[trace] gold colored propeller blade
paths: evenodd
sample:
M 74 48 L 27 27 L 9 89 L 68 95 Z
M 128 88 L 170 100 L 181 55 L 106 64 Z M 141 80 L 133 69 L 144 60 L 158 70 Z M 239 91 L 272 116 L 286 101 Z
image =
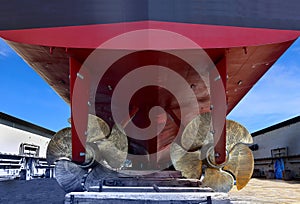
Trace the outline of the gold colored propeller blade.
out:
M 253 156 L 251 150 L 244 144 L 249 144 L 253 143 L 252 137 L 247 130 L 247 129 L 240 124 L 236 122 L 231 120 L 226 120 L 226 149 L 229 153 L 227 158 L 227 162 L 223 168 L 224 172 L 215 167 L 219 165 L 214 166 L 214 159 L 213 154 L 210 153 L 207 159 L 213 164 L 211 164 L 213 168 L 208 168 L 205 174 L 203 182 L 208 186 L 212 188 L 217 191 L 227 192 L 231 189 L 233 181 L 233 177 L 228 173 L 224 171 L 226 171 L 230 172 L 235 176 L 238 189 L 242 189 L 246 185 L 250 179 L 252 175 L 254 166 L 254 161 Z M 224 182 L 224 184 L 221 183 Z
M 107 168 L 100 164 L 99 164 L 93 168 L 89 173 L 86 178 L 84 184 L 85 189 L 89 191 L 93 191 L 94 190 L 90 188 L 94 186 L 100 187 L 99 186 L 99 181 L 101 180 L 109 177 L 110 178 L 117 177 L 117 172 L 114 171 Z
M 72 139 L 71 135 L 72 135 L 70 126 L 57 132 L 51 139 L 47 148 L 47 161 L 49 164 L 53 164 L 56 160 L 58 160 L 62 158 L 66 158 L 71 159 L 72 157 Z M 103 139 L 108 135 L 110 130 L 108 125 L 100 118 L 96 116 L 89 114 L 88 117 L 88 130 L 87 141 L 88 143 L 92 143 Z M 91 156 L 88 151 L 86 156 L 90 157 Z M 87 158 L 87 160 L 91 160 L 93 158 Z M 89 150 L 87 147 L 87 151 Z
M 98 161 L 104 165 L 103 160 L 107 162 L 110 167 L 114 168 L 118 168 L 122 167 L 122 166 L 126 160 L 128 152 L 128 144 L 127 137 L 124 131 L 119 129 L 120 128 L 116 126 L 118 125 L 114 125 L 111 134 L 108 139 L 105 139 L 96 143 L 99 149 L 99 151 L 100 157 L 102 161 Z
M 72 158 L 71 133 L 71 128 L 67 127 L 69 128 L 65 128 L 59 131 L 53 136 L 48 145 L 46 155 L 48 164 L 54 164 L 55 161 L 60 159 L 65 158 L 71 159 Z
M 212 168 L 207 168 L 205 171 L 205 175 L 203 181 L 202 180 L 202 185 L 207 186 L 218 192 L 229 192 L 233 186 L 234 182 L 232 175 L 224 171 L 218 169 Z
M 223 168 L 224 170 L 229 171 L 235 176 L 237 189 L 239 190 L 246 186 L 249 181 L 251 178 L 253 172 L 254 166 L 254 158 L 252 152 L 249 148 L 249 147 L 243 144 L 238 144 L 233 147 L 229 154 L 229 160 L 227 164 Z
M 210 129 L 211 117 L 211 113 L 207 112 L 209 113 L 204 113 L 199 115 L 190 122 L 188 124 L 185 128 L 182 135 L 181 142 L 182 146 L 187 150 L 193 151 L 197 150 L 203 146 L 204 144 L 212 142 L 213 141 L 209 141 L 213 138 L 208 136 Z
M 105 138 L 110 133 L 110 129 L 107 123 L 103 120 L 95 115 L 89 114 L 88 117 L 88 125 L 87 138 L 87 142 L 91 142 L 92 143 L 100 140 Z
M 202 173 L 202 162 L 200 159 L 201 154 L 200 151 L 190 152 L 188 152 L 181 147 L 181 146 L 176 143 L 172 142 L 170 149 L 170 154 L 172 162 L 173 165 L 176 170 L 181 171 L 183 176 L 187 178 L 194 179 L 199 179 Z
M 127 154 L 128 148 L 128 143 L 126 134 L 124 130 L 120 127 L 116 125 L 114 125 L 112 129 L 111 135 L 109 136 L 108 141 L 112 143 L 117 149 L 123 152 L 126 152 Z
M 253 143 L 253 141 L 252 137 L 246 128 L 240 124 L 234 121 L 230 120 L 226 120 L 226 149 L 230 152 L 233 147 L 234 146 L 239 143 L 249 144 Z
M 88 171 L 84 169 L 72 162 L 67 160 L 58 160 L 55 166 L 55 177 L 58 183 L 66 192 L 83 191 L 83 188 L 81 183 L 84 176 L 87 172 Z

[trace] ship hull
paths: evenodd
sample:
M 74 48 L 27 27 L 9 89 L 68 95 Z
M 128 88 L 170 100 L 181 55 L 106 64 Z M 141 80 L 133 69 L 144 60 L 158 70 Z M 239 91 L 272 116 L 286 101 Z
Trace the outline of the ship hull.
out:
M 169 58 L 168 53 L 172 52 L 177 56 L 184 56 L 191 51 L 204 51 L 221 76 L 223 83 L 222 93 L 224 92 L 226 99 L 225 117 L 264 74 L 299 36 L 300 25 L 299 2 L 293 1 L 289 4 L 277 0 L 268 5 L 261 1 L 220 1 L 216 2 L 202 1 L 182 1 L 166 0 L 163 5 L 159 0 L 127 1 L 118 0 L 108 1 L 99 1 L 93 0 L 88 3 L 84 1 L 52 1 L 46 4 L 30 0 L 22 2 L 8 1 L 0 7 L 0 36 L 5 39 L 34 70 L 39 73 L 56 92 L 68 103 L 74 108 L 72 104 L 72 97 L 74 85 L 72 77 L 72 62 L 76 61 L 79 65 L 83 65 L 96 50 L 103 52 L 108 59 L 115 57 L 116 51 L 119 57 L 109 67 L 103 67 L 101 62 L 99 70 L 107 70 L 106 75 L 97 85 L 92 81 L 92 87 L 96 89 L 94 102 L 95 114 L 102 118 L 112 127 L 114 123 L 112 109 L 112 98 L 114 89 L 124 76 L 139 68 L 152 65 L 169 68 L 183 77 L 189 83 L 191 88 L 198 87 L 198 91 L 194 91 L 198 107 L 190 107 L 190 114 L 180 114 L 180 108 L 172 94 L 179 93 L 180 85 L 175 85 L 175 93 L 169 93 L 156 86 L 149 89 L 145 88 L 146 94 L 136 94 L 130 103 L 131 107 L 138 107 L 139 111 L 134 117 L 134 122 L 140 127 L 147 127 L 149 123 L 148 113 L 153 106 L 160 106 L 167 110 L 170 117 L 166 122 L 166 127 L 154 138 L 145 142 L 131 139 L 146 148 L 148 152 L 163 152 L 159 159 L 164 162 L 169 160 L 169 152 L 164 152 L 177 135 L 182 121 L 186 124 L 198 114 L 211 111 L 212 97 L 208 85 L 201 81 L 204 76 L 189 75 L 192 69 L 186 69 L 175 58 Z M 84 150 L 84 144 L 75 138 L 79 135 L 82 139 L 86 128 L 82 126 L 78 132 L 74 134 L 73 146 L 77 154 Z M 156 85 L 169 82 L 158 77 Z M 197 58 L 189 57 L 180 60 L 184 61 L 191 60 L 196 63 Z M 156 130 L 160 125 L 159 116 L 156 122 Z M 84 108 L 80 115 L 85 115 L 88 111 Z M 83 117 L 82 123 L 87 124 L 87 118 Z M 223 132 L 223 126 L 218 128 L 217 132 Z M 128 54 L 127 60 L 120 57 Z M 78 156 L 73 155 L 75 160 L 79 161 Z M 209 62 L 201 65 L 208 66 Z M 186 96 L 181 94 L 181 99 Z M 18 11 L 21 6 L 22 12 Z

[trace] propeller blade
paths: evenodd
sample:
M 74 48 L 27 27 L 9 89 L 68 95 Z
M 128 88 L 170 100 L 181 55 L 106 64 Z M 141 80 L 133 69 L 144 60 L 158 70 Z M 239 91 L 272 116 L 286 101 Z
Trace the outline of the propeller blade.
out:
M 203 181 L 202 180 L 202 185 L 207 186 L 211 188 L 215 191 L 220 192 L 229 192 L 233 186 L 234 182 L 232 175 L 224 171 L 218 169 L 212 168 L 207 168 L 205 171 L 205 175 Z
M 239 143 L 249 144 L 253 143 L 253 141 L 252 137 L 246 128 L 240 124 L 234 121 L 230 120 L 226 120 L 226 149 L 230 152 L 233 147 L 234 146 Z
M 70 161 L 66 160 L 58 160 L 55 166 L 55 177 L 58 183 L 66 192 L 83 191 L 82 180 L 87 171 L 76 164 Z
M 208 158 L 213 168 L 207 168 L 204 178 L 203 183 L 217 191 L 228 192 L 232 188 L 233 184 L 233 178 L 230 174 L 225 171 L 229 171 L 235 176 L 237 184 L 237 189 L 242 189 L 248 182 L 251 178 L 254 166 L 254 161 L 253 156 L 251 151 L 245 144 L 249 144 L 253 143 L 252 137 L 247 130 L 247 129 L 240 124 L 236 122 L 231 120 L 226 120 L 226 148 L 229 153 L 225 166 L 221 169 L 226 170 L 224 171 L 220 170 L 214 164 L 214 159 L 213 154 L 209 154 Z
M 249 181 L 251 178 L 253 172 L 254 166 L 254 158 L 252 152 L 249 147 L 243 144 L 238 144 L 233 147 L 229 154 L 229 160 L 227 164 L 223 167 L 223 169 L 230 172 L 235 176 L 237 189 L 239 190 L 246 186 Z
M 208 113 L 204 113 L 199 115 L 190 122 L 188 124 L 185 128 L 182 135 L 181 140 L 182 147 L 190 151 L 195 151 L 202 147 L 204 144 L 212 142 L 211 139 L 213 138 L 209 135 L 211 120 L 211 115 L 208 111 Z
M 111 135 L 109 136 L 108 141 L 112 143 L 117 149 L 123 152 L 126 152 L 127 154 L 128 148 L 128 143 L 126 134 L 124 130 L 120 127 L 116 125 L 114 125 L 112 129 Z
M 54 164 L 55 161 L 60 159 L 65 158 L 71 159 L 72 158 L 72 154 L 71 135 L 71 128 L 67 127 L 69 128 L 65 128 L 59 131 L 53 136 L 48 145 L 46 155 L 48 164 Z
M 105 139 L 95 143 L 97 144 L 99 150 L 99 154 L 101 158 L 99 162 L 104 165 L 103 160 L 107 162 L 110 167 L 114 168 L 118 168 L 122 167 L 122 166 L 126 160 L 128 152 L 128 144 L 127 137 L 124 131 L 119 129 L 120 128 L 116 126 L 118 125 L 114 125 L 110 136 L 106 139 Z
M 100 187 L 99 186 L 99 181 L 103 179 L 108 178 L 117 177 L 117 172 L 114 171 L 107 168 L 100 164 L 99 164 L 93 168 L 88 174 L 85 180 L 84 186 L 86 190 L 90 191 L 94 191 L 90 188 L 94 186 Z
M 92 143 L 100 140 L 106 138 L 107 134 L 108 136 L 110 132 L 110 128 L 108 124 L 103 120 L 97 116 L 90 114 L 88 116 L 88 123 L 87 138 L 87 142 L 88 142 Z
M 206 118 L 206 125 L 210 126 L 209 114 L 205 114 L 195 119 L 188 125 L 184 131 L 181 143 L 184 144 L 186 149 L 188 144 L 191 148 L 202 148 L 194 153 L 199 152 L 199 155 L 206 155 L 209 168 L 206 169 L 203 181 L 203 185 L 210 187 L 216 191 L 223 192 L 229 192 L 233 186 L 234 180 L 233 176 L 225 171 L 230 171 L 236 178 L 237 182 L 237 188 L 240 189 L 246 185 L 250 179 L 254 168 L 254 162 L 252 152 L 245 144 L 249 144 L 253 143 L 253 140 L 247 129 L 237 122 L 230 120 L 226 120 L 226 131 L 227 135 L 226 142 L 226 148 L 229 153 L 225 167 L 217 165 L 214 161 L 213 146 L 213 135 L 207 130 L 206 134 L 200 131 L 205 129 L 205 127 L 199 128 L 200 124 L 205 124 L 200 122 L 201 118 Z M 171 146 L 171 158 L 174 166 L 177 170 L 189 172 L 192 168 L 196 166 L 196 160 L 190 161 L 182 156 L 182 155 L 191 153 L 183 150 L 178 144 Z M 177 163 L 180 163 L 179 168 Z M 192 167 L 187 165 L 192 164 Z M 182 161 L 179 160 L 183 157 Z M 186 142 L 185 140 L 191 140 Z M 221 167 L 225 170 L 224 172 Z
M 54 164 L 54 162 L 60 159 L 65 158 L 71 159 L 72 157 L 72 132 L 70 127 L 67 127 L 57 132 L 51 139 L 47 148 L 47 160 L 48 164 Z M 92 143 L 103 139 L 108 135 L 110 130 L 108 125 L 100 118 L 96 116 L 89 114 L 88 116 L 88 120 L 87 143 L 88 143 Z M 90 149 L 87 144 L 87 155 L 86 162 L 88 162 L 93 159 L 91 154 L 88 154 L 91 152 Z
M 194 179 L 199 179 L 202 173 L 202 162 L 200 159 L 201 154 L 200 151 L 190 152 L 188 152 L 181 147 L 181 146 L 176 143 L 172 143 L 170 149 L 170 154 L 172 162 L 173 165 L 176 170 L 181 171 L 183 176 L 187 178 Z

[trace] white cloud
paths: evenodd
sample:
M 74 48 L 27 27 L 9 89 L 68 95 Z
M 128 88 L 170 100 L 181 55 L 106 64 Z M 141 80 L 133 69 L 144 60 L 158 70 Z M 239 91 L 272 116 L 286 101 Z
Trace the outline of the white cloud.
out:
M 6 44 L 4 40 L 0 38 L 0 56 L 5 57 L 10 56 L 8 55 L 12 52 L 10 47 Z
M 5 57 L 6 55 L 7 57 L 7 53 L 1 50 L 0 51 L 0 55 Z M 1 49 L 1 48 L 0 47 L 0 49 Z

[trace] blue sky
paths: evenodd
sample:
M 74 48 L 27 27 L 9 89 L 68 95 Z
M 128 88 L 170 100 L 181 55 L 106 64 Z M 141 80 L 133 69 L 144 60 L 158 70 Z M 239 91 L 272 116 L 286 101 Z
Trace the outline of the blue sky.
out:
M 250 132 L 256 131 L 277 123 L 294 117 L 300 115 L 300 39 L 298 39 L 281 57 L 273 66 L 256 84 L 240 102 L 230 114 L 227 118 L 235 120 L 247 127 Z
M 0 111 L 52 130 L 57 131 L 69 125 L 67 120 L 70 116 L 70 109 L 68 105 L 53 91 L 51 87 L 12 50 L 10 48 L 1 38 L 0 41 L 0 71 L 1 75 L 0 92 L 1 99 L 0 102 Z
M 57 131 L 69 125 L 67 120 L 70 116 L 70 108 L 50 87 L 39 75 L 35 72 L 13 51 L 0 38 L 0 71 L 1 75 L 0 92 L 1 97 L 0 104 L 0 111 L 14 116 L 52 130 Z M 235 120 L 247 127 L 250 132 L 253 132 L 277 123 L 295 116 L 300 115 L 300 40 L 297 40 L 289 49 L 266 74 L 252 89 L 229 115 L 228 118 Z

